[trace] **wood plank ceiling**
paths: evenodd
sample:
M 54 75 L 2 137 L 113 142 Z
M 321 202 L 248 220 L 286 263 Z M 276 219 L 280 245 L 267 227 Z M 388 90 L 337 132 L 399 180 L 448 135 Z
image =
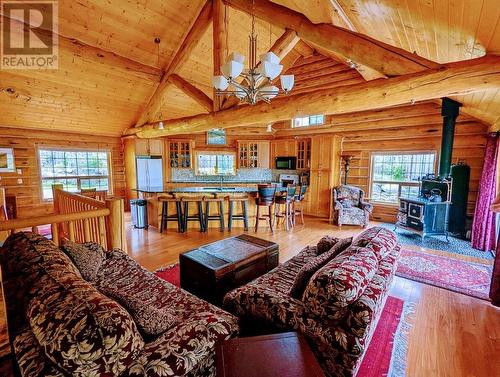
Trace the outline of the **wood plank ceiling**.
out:
M 59 29 L 61 36 L 59 69 L 52 71 L 0 71 L 0 125 L 118 136 L 136 122 L 159 82 L 162 70 L 169 65 L 205 3 L 205 0 L 139 0 L 126 2 L 119 0 L 80 0 L 60 2 Z M 315 23 L 329 23 L 362 33 L 389 44 L 408 50 L 428 59 L 441 63 L 463 60 L 481 56 L 486 52 L 500 54 L 500 8 L 497 0 L 418 0 L 412 1 L 390 0 L 272 0 L 274 2 L 302 13 Z M 214 97 L 210 81 L 213 70 L 212 29 L 210 25 L 187 60 L 175 73 L 204 92 L 209 98 Z M 165 91 L 156 118 L 171 119 L 205 113 L 206 109 L 172 84 Z M 473 115 L 491 124 L 500 122 L 500 88 L 455 98 L 467 106 Z M 248 15 L 226 6 L 226 15 L 228 52 L 235 51 L 248 55 L 247 51 L 251 20 Z M 285 31 L 258 19 L 256 26 L 259 39 L 259 53 L 266 51 Z M 358 83 L 362 78 L 353 69 L 336 69 L 338 62 L 326 65 L 331 75 L 344 75 L 343 85 Z M 300 65 L 307 59 L 318 59 L 317 65 L 321 67 L 321 58 L 310 57 L 311 49 L 301 41 L 294 49 L 295 54 L 307 55 L 290 70 L 300 75 Z M 307 80 L 298 76 L 296 91 L 307 92 Z M 158 35 L 162 39 L 159 46 L 153 42 Z

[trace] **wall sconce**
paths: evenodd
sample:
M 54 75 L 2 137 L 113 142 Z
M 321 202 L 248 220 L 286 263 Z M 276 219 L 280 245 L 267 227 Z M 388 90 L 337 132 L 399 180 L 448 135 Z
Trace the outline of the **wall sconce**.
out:
M 341 155 L 341 157 L 344 162 L 344 185 L 347 185 L 347 179 L 348 175 L 349 167 L 351 161 L 354 156 L 350 155 Z

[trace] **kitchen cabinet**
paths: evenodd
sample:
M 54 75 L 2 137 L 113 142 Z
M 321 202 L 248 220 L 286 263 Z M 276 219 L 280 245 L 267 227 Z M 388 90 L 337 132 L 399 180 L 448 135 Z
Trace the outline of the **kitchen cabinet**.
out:
M 269 160 L 270 156 L 270 143 L 267 141 L 238 141 L 238 168 L 270 168 Z
M 297 169 L 305 169 L 310 168 L 311 152 L 311 139 L 307 138 L 303 139 L 298 139 L 297 142 Z
M 280 140 L 275 140 L 271 142 L 271 151 L 270 156 L 271 162 L 271 168 L 275 168 L 275 161 L 276 157 L 284 157 L 297 156 L 297 141 L 294 139 L 278 139 Z
M 305 213 L 311 215 L 321 217 L 329 217 L 330 213 L 331 199 L 331 192 L 332 188 L 340 184 L 340 161 L 342 137 L 336 136 L 315 136 L 311 138 L 311 164 L 309 188 L 306 196 L 307 200 L 305 208 Z
M 192 141 L 188 140 L 173 140 L 168 142 L 169 148 L 169 168 L 186 168 L 190 169 L 193 165 L 192 162 L 193 152 L 193 148 Z
M 135 154 L 138 156 L 163 156 L 163 139 L 137 139 L 135 147 Z

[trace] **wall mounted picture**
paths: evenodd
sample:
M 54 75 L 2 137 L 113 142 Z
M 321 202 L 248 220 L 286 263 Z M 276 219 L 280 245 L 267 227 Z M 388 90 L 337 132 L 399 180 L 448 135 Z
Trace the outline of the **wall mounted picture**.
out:
M 216 128 L 218 129 L 212 129 L 208 131 L 207 132 L 207 145 L 226 145 L 226 133 L 224 129 L 220 129 Z
M 0 173 L 5 172 L 15 172 L 14 156 L 12 148 L 0 148 Z

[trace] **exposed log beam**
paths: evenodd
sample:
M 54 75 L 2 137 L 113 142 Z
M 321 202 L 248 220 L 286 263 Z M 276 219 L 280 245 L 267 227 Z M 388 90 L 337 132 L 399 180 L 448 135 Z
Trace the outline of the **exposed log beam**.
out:
M 162 74 L 161 70 L 155 67 L 150 66 L 122 56 L 112 52 L 85 43 L 77 39 L 65 36 L 59 33 L 58 36 L 59 49 L 93 63 L 106 64 L 113 67 L 122 72 L 129 73 L 139 78 L 150 81 L 159 82 Z M 39 28 L 36 33 L 53 36 L 51 31 Z M 7 19 L 16 22 L 22 22 L 16 19 L 10 18 L 5 15 L 1 15 L 2 23 Z
M 125 131 L 125 135 L 136 134 L 140 137 L 153 137 L 205 131 L 215 126 L 224 128 L 288 120 L 300 113 L 312 113 L 337 114 L 376 109 L 408 103 L 482 91 L 500 86 L 500 56 L 489 55 L 478 59 L 448 64 L 437 70 L 429 70 L 387 79 L 381 79 L 351 86 L 346 86 L 298 95 L 291 100 L 287 98 L 274 99 L 270 104 L 262 103 L 252 106 L 243 106 L 219 112 L 165 121 L 165 130 L 157 130 L 154 125 L 150 125 Z
M 387 76 L 394 76 L 422 71 L 428 68 L 438 69 L 440 65 L 399 48 L 384 43 L 364 35 L 329 24 L 314 24 L 302 14 L 267 0 L 254 0 L 254 3 L 246 0 L 224 0 L 226 4 L 246 13 L 252 14 L 261 19 L 283 28 L 288 28 L 296 31 L 299 38 L 342 56 L 344 61 L 351 60 L 355 63 L 367 66 Z
M 284 59 L 291 54 L 292 50 L 293 50 L 300 40 L 297 35 L 295 31 L 291 30 L 286 30 L 276 41 L 273 45 L 269 51 L 275 53 L 280 59 L 283 66 L 283 71 L 281 72 L 286 72 L 295 62 L 299 58 L 299 54 L 294 54 L 295 58 L 289 59 Z M 232 107 L 236 105 L 240 102 L 239 99 L 234 96 L 230 96 L 223 104 L 221 109 L 227 109 Z
M 179 47 L 168 67 L 165 69 L 160 82 L 144 109 L 136 124 L 136 127 L 144 124 L 152 120 L 153 112 L 157 109 L 165 90 L 169 83 L 168 77 L 178 69 L 187 59 L 207 29 L 212 18 L 212 2 L 207 0 L 205 4 L 190 30 Z
M 213 0 L 213 71 L 214 75 L 220 75 L 221 73 L 220 67 L 224 62 L 227 56 L 227 51 L 226 38 L 227 34 L 226 25 L 226 7 L 222 0 Z M 221 109 L 223 98 L 216 95 L 216 91 L 214 87 L 213 92 L 213 111 L 217 111 Z
M 213 109 L 213 101 L 202 91 L 178 75 L 176 74 L 171 74 L 168 79 L 170 83 L 171 83 L 181 90 L 190 97 L 202 106 L 210 113 Z

